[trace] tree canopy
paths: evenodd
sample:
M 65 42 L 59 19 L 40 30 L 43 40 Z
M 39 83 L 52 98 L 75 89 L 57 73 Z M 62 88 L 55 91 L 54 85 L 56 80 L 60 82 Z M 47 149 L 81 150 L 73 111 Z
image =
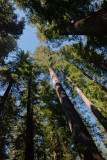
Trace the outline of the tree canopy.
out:
M 15 0 L 16 4 L 23 8 L 26 12 L 29 19 L 31 23 L 36 24 L 40 24 L 40 28 L 44 28 L 42 33 L 43 34 L 49 39 L 55 38 L 59 38 L 63 35 L 102 35 L 107 34 L 106 29 L 107 25 L 106 20 L 106 6 L 107 8 L 106 2 L 102 0 L 99 4 L 98 2 L 91 0 L 82 0 L 78 1 L 74 0 L 72 1 L 68 0 L 64 0 L 58 1 L 60 0 L 50 1 L 46 0 L 27 1 Z M 98 8 L 100 9 L 102 5 L 103 9 L 96 12 L 95 12 Z
M 107 143 L 106 137 L 107 125 L 107 54 L 106 56 L 107 48 L 107 18 L 107 2 L 104 0 L 99 1 L 89 0 L 53 0 L 16 0 L 12 1 L 8 0 L 5 1 L 1 0 L 0 3 L 0 90 L 0 160 L 84 160 L 101 160 L 106 159 L 107 155 L 106 149 Z M 42 43 L 36 48 L 34 54 L 29 51 L 26 52 L 19 47 L 17 42 L 19 38 L 23 33 L 24 26 L 27 22 L 37 28 L 37 37 Z M 26 22 L 25 24 L 24 19 L 18 20 L 18 15 L 14 13 L 18 6 L 25 11 L 26 17 Z

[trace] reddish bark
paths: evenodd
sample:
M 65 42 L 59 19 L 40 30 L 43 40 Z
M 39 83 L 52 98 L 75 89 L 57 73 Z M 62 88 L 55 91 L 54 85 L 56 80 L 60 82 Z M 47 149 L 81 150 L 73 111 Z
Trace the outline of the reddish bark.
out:
M 60 83 L 60 82 L 54 72 L 49 66 L 48 68 L 49 72 L 51 77 L 56 90 L 56 92 L 61 103 L 64 111 L 68 120 L 69 126 L 71 132 L 74 137 L 76 143 L 80 145 L 80 147 L 77 147 L 81 160 L 103 160 L 103 159 L 95 144 L 90 135 L 86 127 L 82 121 L 78 113 L 75 109 L 74 106 L 69 99 Z

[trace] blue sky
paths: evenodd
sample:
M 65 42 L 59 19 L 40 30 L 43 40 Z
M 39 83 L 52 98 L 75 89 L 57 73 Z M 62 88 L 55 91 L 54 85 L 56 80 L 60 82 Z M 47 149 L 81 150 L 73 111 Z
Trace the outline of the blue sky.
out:
M 19 48 L 20 48 L 26 52 L 27 51 L 31 51 L 32 55 L 35 50 L 37 46 L 38 47 L 40 45 L 39 41 L 36 36 L 36 27 L 31 27 L 31 26 L 27 24 L 27 21 L 25 24 L 25 30 L 24 28 L 23 33 L 20 37 L 18 41 L 18 44 Z M 14 12 L 18 15 L 18 19 L 21 19 L 21 17 L 25 17 L 25 15 L 23 11 L 18 9 Z M 26 19 L 25 20 L 26 22 Z
M 29 52 L 30 50 L 32 54 L 34 52 L 36 47 L 40 45 L 40 44 L 37 38 L 36 37 L 36 32 L 35 34 L 36 30 L 37 29 L 33 28 L 27 24 L 26 24 L 25 28 L 23 32 L 23 33 L 22 37 L 21 35 L 18 41 L 18 46 L 23 50 L 26 52 L 28 50 Z
M 18 16 L 18 20 L 19 20 L 23 17 L 25 17 L 25 22 L 26 20 L 25 26 L 25 30 L 24 28 L 23 33 L 20 37 L 18 41 L 18 44 L 19 48 L 20 48 L 26 52 L 27 51 L 31 51 L 32 55 L 33 54 L 36 48 L 37 47 L 41 45 L 41 44 L 37 38 L 36 35 L 36 27 L 32 27 L 31 25 L 27 24 L 27 19 L 24 12 L 22 10 L 18 9 L 16 9 L 15 12 Z M 60 47 L 66 44 L 68 44 L 77 43 L 77 42 L 72 40 L 72 41 L 69 42 L 69 41 L 62 42 L 61 46 Z M 57 48 L 54 47 L 53 49 L 53 47 L 50 49 L 54 50 L 59 49 L 59 47 Z M 44 42 L 43 44 L 45 45 Z

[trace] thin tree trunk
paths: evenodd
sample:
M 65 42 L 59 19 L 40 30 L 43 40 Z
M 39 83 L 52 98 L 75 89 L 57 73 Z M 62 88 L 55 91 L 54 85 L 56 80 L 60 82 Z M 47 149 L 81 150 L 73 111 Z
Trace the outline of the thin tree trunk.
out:
M 94 105 L 83 93 L 72 81 L 69 77 L 66 76 L 66 78 L 70 83 L 73 87 L 78 93 L 83 100 L 85 102 L 89 109 L 90 109 L 97 119 L 102 125 L 105 129 L 107 132 L 107 119 L 104 118 L 104 117 L 97 109 Z
M 47 160 L 45 151 L 44 154 L 44 160 Z
M 92 78 L 91 76 L 86 73 L 81 69 L 77 66 L 70 62 L 69 61 L 70 64 L 77 67 L 77 69 L 78 69 L 88 78 L 100 86 L 101 86 L 101 89 L 106 92 L 107 92 L 107 88 L 103 86 Z
M 57 152 L 53 151 L 53 159 L 56 160 L 56 153 Z
M 66 115 L 68 120 L 69 126 L 71 132 L 74 137 L 75 141 L 77 145 L 77 146 L 81 146 L 79 147 L 77 147 L 81 160 L 103 160 L 103 159 L 95 144 L 90 135 L 86 127 L 82 121 L 79 115 L 75 109 L 74 106 L 69 99 L 63 88 L 60 83 L 60 82 L 54 72 L 49 66 L 48 69 L 51 77 L 56 90 L 58 96 L 61 104 L 62 104 L 63 109 Z
M 107 112 L 107 111 L 102 105 L 101 108 L 106 114 Z
M 96 61 L 92 61 L 92 63 L 99 67 L 103 70 L 107 72 L 107 64 L 103 63 L 105 64 L 99 63 Z
M 57 31 L 58 34 L 63 35 L 97 35 L 95 36 L 102 35 L 107 35 L 107 8 L 103 8 L 105 9 L 101 9 L 84 18 L 77 21 L 73 23 L 68 24 L 68 26 L 64 26 L 58 30 Z
M 37 137 L 37 152 L 36 150 L 37 154 L 37 160 L 41 160 L 40 159 L 39 147 L 38 142 L 39 144 L 38 140 L 39 141 Z
M 106 92 L 107 92 L 107 88 L 103 86 L 92 78 L 92 77 L 87 74 L 83 71 L 83 74 L 88 78 L 100 86 L 101 86 L 101 89 Z
M 9 84 L 0 102 L 0 115 L 3 109 L 7 99 L 12 86 L 14 82 L 13 78 L 9 83 Z
M 63 144 L 63 139 L 61 134 L 60 136 L 58 131 L 58 135 L 60 138 L 59 139 L 60 143 L 62 146 L 63 150 L 66 155 L 67 160 L 70 160 L 69 155 L 66 148 L 64 142 Z
M 25 160 L 34 160 L 34 151 L 33 136 L 33 109 L 31 95 L 32 97 L 31 92 L 31 82 L 29 79 L 28 86 L 28 95 L 27 110 L 27 116 L 26 131 L 26 141 L 25 156 Z
M 3 137 L 0 137 L 0 160 L 5 160 L 5 136 L 1 136 Z

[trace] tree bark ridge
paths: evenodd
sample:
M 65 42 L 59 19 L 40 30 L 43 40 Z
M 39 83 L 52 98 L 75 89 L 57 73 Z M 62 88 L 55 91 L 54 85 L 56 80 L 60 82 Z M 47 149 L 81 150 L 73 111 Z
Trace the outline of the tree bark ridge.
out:
M 76 110 L 75 110 L 74 106 L 69 99 L 60 83 L 57 77 L 54 72 L 51 68 L 52 67 L 48 67 L 49 72 L 51 77 L 57 93 L 59 99 L 61 104 L 62 104 L 63 109 L 66 115 L 68 120 L 69 126 L 71 132 L 74 137 L 75 140 L 78 145 L 77 146 L 79 154 L 81 158 L 81 160 L 103 160 L 103 159 L 94 142 L 91 137 L 89 133 Z
M 96 36 L 103 35 L 107 35 L 107 8 L 102 8 L 104 9 L 101 9 L 84 18 L 77 21 L 73 23 L 69 23 L 68 26 L 63 26 L 63 28 L 61 28 L 58 30 L 57 31 L 58 34 L 63 35 L 92 35 Z
M 102 125 L 105 129 L 107 132 L 107 120 L 97 109 L 94 105 L 84 94 L 72 81 L 69 77 L 66 76 L 66 78 L 70 83 L 73 87 L 78 93 L 83 100 L 85 102 L 89 109 L 90 109 L 97 119 Z

